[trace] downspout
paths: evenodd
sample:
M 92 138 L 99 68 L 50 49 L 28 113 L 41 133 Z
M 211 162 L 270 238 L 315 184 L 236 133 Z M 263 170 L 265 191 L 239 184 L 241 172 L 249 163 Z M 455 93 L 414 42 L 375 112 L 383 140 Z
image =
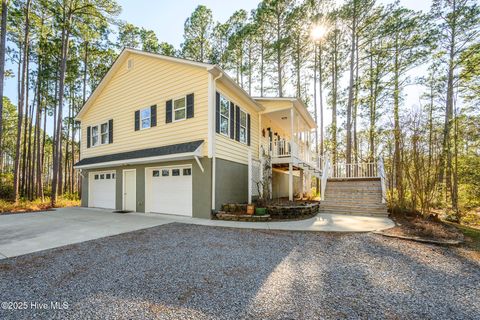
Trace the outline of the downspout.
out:
M 217 77 L 213 78 L 211 87 L 212 91 L 210 98 L 211 101 L 210 106 L 210 112 L 211 112 L 210 116 L 211 122 L 209 134 L 210 134 L 209 139 L 209 154 L 212 158 L 212 179 L 211 200 L 211 207 L 212 211 L 215 210 L 215 204 L 216 198 L 215 194 L 216 188 L 216 151 L 215 144 L 216 138 L 215 134 L 216 118 L 216 105 L 215 107 L 216 99 L 216 81 L 223 76 L 223 72 L 221 72 Z

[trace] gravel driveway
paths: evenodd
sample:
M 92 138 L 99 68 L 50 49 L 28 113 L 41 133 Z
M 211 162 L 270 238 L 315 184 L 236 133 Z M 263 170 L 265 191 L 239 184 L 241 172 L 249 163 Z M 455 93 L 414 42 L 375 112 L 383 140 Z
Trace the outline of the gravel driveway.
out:
M 175 223 L 0 261 L 0 302 L 27 302 L 27 310 L 0 310 L 0 319 L 53 318 L 97 318 L 224 319 L 307 319 L 370 318 L 387 319 L 408 318 L 413 319 L 478 318 L 480 314 L 480 262 L 475 261 L 459 249 L 434 246 L 387 238 L 371 234 L 340 234 L 232 229 Z M 58 302 L 64 310 L 39 310 L 45 304 L 51 309 L 50 301 Z

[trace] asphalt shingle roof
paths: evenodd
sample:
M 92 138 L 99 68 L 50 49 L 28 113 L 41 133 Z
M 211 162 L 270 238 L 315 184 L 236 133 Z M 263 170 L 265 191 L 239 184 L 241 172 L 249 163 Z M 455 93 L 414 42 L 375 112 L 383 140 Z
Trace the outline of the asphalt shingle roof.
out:
M 106 155 L 87 158 L 85 158 L 76 163 L 75 166 L 80 166 L 103 163 L 107 162 L 127 160 L 160 156 L 175 154 L 186 153 L 194 152 L 205 140 L 198 140 L 196 141 L 164 146 L 139 150 Z

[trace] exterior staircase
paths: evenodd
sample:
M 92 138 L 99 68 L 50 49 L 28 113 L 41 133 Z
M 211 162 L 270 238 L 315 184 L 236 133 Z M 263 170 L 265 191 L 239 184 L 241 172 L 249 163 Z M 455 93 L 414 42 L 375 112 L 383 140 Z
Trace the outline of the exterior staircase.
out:
M 328 178 L 326 185 L 324 200 L 320 202 L 320 212 L 327 213 L 356 214 L 360 215 L 381 216 L 387 216 L 388 214 L 386 205 L 382 198 L 382 189 L 381 178 L 371 177 L 373 178 Z

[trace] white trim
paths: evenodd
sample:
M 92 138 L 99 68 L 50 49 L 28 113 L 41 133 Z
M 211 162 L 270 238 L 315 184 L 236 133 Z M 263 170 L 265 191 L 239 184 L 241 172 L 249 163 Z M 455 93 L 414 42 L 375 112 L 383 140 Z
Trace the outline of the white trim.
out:
M 198 165 L 202 172 L 203 174 L 204 172 L 204 168 L 201 163 L 198 156 L 194 156 L 195 159 Z
M 240 96 L 242 96 L 246 97 L 246 101 L 250 102 L 258 112 L 259 111 L 265 110 L 265 107 L 260 104 L 256 101 L 238 84 L 227 74 L 219 67 L 215 65 L 206 69 L 211 73 L 217 74 L 224 73 L 222 81 L 228 83 L 231 89 L 235 92 Z
M 135 173 L 134 184 L 135 190 L 134 195 L 135 201 L 135 207 L 136 205 L 136 169 L 123 169 L 122 172 L 122 210 L 126 210 L 125 207 L 125 199 L 126 201 L 125 194 L 125 183 L 126 181 L 125 176 L 125 172 L 132 171 Z M 136 211 L 136 207 L 135 210 L 133 211 Z
M 220 117 L 219 124 L 220 128 L 219 129 L 219 133 L 225 136 L 230 138 L 231 134 L 231 129 L 232 129 L 230 125 L 231 123 L 231 104 L 233 103 L 235 107 L 235 103 L 231 100 L 225 95 L 223 93 L 219 92 L 220 96 L 220 100 L 219 113 Z M 227 101 L 228 107 L 228 116 L 223 115 L 222 112 L 222 98 Z M 228 132 L 226 133 L 222 132 L 222 117 L 227 119 L 228 128 Z M 235 113 L 235 108 L 234 110 L 234 115 Z
M 139 131 L 149 129 L 152 127 L 151 124 L 151 120 L 152 116 L 151 111 L 151 105 L 150 107 L 146 107 L 141 109 L 139 109 Z M 150 116 L 148 117 L 149 121 L 149 126 L 145 128 L 144 129 L 142 125 L 143 121 L 142 116 L 142 111 L 144 111 L 145 110 L 149 110 Z M 145 119 L 147 119 L 146 117 Z
M 248 151 L 248 204 L 251 204 L 252 202 L 252 152 L 250 148 Z
M 182 96 L 184 97 L 180 96 L 176 98 L 172 98 L 172 123 L 186 120 L 187 118 L 187 95 Z M 184 105 L 183 109 L 185 110 L 184 117 L 185 118 L 177 119 L 176 120 L 175 113 L 175 101 L 182 100 L 180 99 L 184 99 Z M 181 110 L 182 108 L 178 109 Z
M 248 145 L 248 133 L 249 135 L 248 128 L 248 117 L 249 113 L 245 111 L 242 107 L 239 106 L 240 114 L 240 119 L 238 119 L 239 124 L 240 128 L 240 132 L 242 127 L 245 129 L 245 142 L 241 141 L 241 136 L 239 131 L 239 142 L 245 145 Z M 245 115 L 245 126 L 243 127 L 241 123 L 241 119 L 242 111 Z
M 212 160 L 212 190 L 211 209 L 214 210 L 215 210 L 215 203 L 216 199 L 215 195 L 216 187 L 216 157 L 213 157 Z
M 208 157 L 210 158 L 214 157 L 216 150 L 215 145 L 216 147 L 216 91 L 217 93 L 216 86 L 216 81 L 222 77 L 224 73 L 221 73 L 213 79 L 213 75 L 209 72 L 208 83 L 208 95 L 209 97 L 208 104 Z

